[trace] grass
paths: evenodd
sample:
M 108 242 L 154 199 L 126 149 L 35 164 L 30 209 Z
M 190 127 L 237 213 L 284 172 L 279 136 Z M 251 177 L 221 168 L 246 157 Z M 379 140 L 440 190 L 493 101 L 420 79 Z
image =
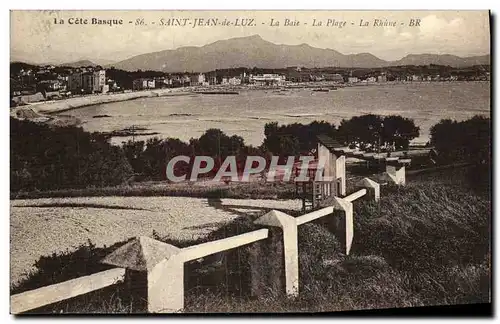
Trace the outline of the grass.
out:
M 215 185 L 203 185 L 191 183 L 170 183 L 163 181 L 144 181 L 120 185 L 112 187 L 97 187 L 51 190 L 42 190 L 11 192 L 10 199 L 64 198 L 69 197 L 93 197 L 116 196 L 165 196 L 207 198 L 257 199 L 296 199 L 295 184 L 290 182 L 248 182 L 242 183 L 235 182 L 227 184 L 223 183 Z M 490 189 L 488 181 L 475 181 L 475 174 L 469 169 L 463 167 L 466 165 L 458 165 L 454 167 L 449 166 L 415 171 L 408 171 L 406 178 L 410 181 L 434 181 L 441 184 L 449 183 L 456 186 L 460 180 L 462 186 L 470 187 L 469 183 L 474 182 L 478 185 L 484 185 L 480 190 L 484 193 L 489 193 Z M 352 192 L 355 188 L 355 183 L 364 177 L 369 177 L 377 171 L 350 166 L 347 175 L 347 191 Z M 471 174 L 469 180 L 463 178 L 457 179 L 456 175 L 457 171 L 462 175 Z M 482 176 L 481 180 L 490 176 Z
M 491 202 L 488 195 L 469 190 L 462 173 L 452 172 L 425 176 L 421 175 L 409 181 L 406 187 L 383 187 L 380 202 L 358 201 L 354 202 L 355 232 L 351 255 L 344 256 L 342 245 L 335 235 L 319 222 L 299 226 L 300 297 L 293 299 L 285 298 L 280 290 L 270 285 L 257 296 L 252 295 L 249 280 L 253 271 L 268 274 L 274 261 L 258 243 L 209 257 L 200 262 L 192 262 L 186 265 L 185 312 L 214 312 L 218 313 L 237 312 L 300 312 L 337 311 L 477 303 L 491 302 L 490 226 L 491 220 Z M 101 271 L 97 266 L 99 258 L 112 249 L 99 249 L 89 243 L 75 252 L 52 256 L 40 264 L 40 271 L 11 291 L 17 292 L 83 275 L 82 273 Z M 40 309 L 34 312 L 56 312 L 121 313 L 142 312 L 140 297 L 129 293 L 122 284 Z M 234 222 L 214 232 L 204 240 L 180 242 L 154 235 L 156 239 L 182 247 L 247 232 L 256 228 L 251 219 L 240 217 Z M 256 255 L 262 262 L 251 262 Z M 88 269 L 81 269 L 84 263 Z
M 61 198 L 64 197 L 91 197 L 114 196 L 168 196 L 187 197 L 210 198 L 258 199 L 291 199 L 295 198 L 295 187 L 293 183 L 233 183 L 214 186 L 203 186 L 186 183 L 171 184 L 164 182 L 140 182 L 129 185 L 123 185 L 112 187 L 87 188 L 21 192 L 11 193 L 11 199 Z

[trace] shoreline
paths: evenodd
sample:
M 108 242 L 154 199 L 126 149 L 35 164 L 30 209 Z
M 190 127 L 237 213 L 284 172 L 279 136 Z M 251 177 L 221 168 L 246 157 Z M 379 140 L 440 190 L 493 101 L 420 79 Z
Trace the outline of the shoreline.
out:
M 56 101 L 44 102 L 25 106 L 15 107 L 18 108 L 30 108 L 35 112 L 40 114 L 51 115 L 75 109 L 96 105 L 133 100 L 143 98 L 149 98 L 171 96 L 179 96 L 191 94 L 191 88 L 177 88 L 182 90 L 169 89 L 149 90 L 131 92 L 107 94 L 96 94 L 84 96 L 74 97 Z
M 10 116 L 19 119 L 26 119 L 32 121 L 38 121 L 57 126 L 76 126 L 82 124 L 78 118 L 66 115 L 57 115 L 59 114 L 68 111 L 85 107 L 109 103 L 121 102 L 145 98 L 165 97 L 174 96 L 184 96 L 192 94 L 192 88 L 187 88 L 165 89 L 153 90 L 107 94 L 95 94 L 70 98 L 54 101 L 39 102 L 22 106 L 15 107 L 10 110 Z
M 16 118 L 15 114 L 18 110 L 29 109 L 42 117 L 48 117 L 63 112 L 75 109 L 96 105 L 126 101 L 144 98 L 164 97 L 173 96 L 183 96 L 199 94 L 198 92 L 212 90 L 242 91 L 283 89 L 293 89 L 302 88 L 307 89 L 333 85 L 327 82 L 318 82 L 316 83 L 300 83 L 296 85 L 288 85 L 273 87 L 247 86 L 242 85 L 230 86 L 213 86 L 207 87 L 197 86 L 177 88 L 158 89 L 119 93 L 96 94 L 74 97 L 58 100 L 45 101 L 33 103 L 23 106 L 19 106 L 11 109 L 11 115 Z M 335 85 L 339 88 L 350 88 L 372 86 L 397 85 L 408 84 L 433 83 L 428 81 L 424 81 L 404 82 L 400 81 L 398 82 L 374 83 L 363 83 Z M 435 83 L 449 83 L 444 81 Z
M 303 83 L 273 87 L 267 87 L 242 85 L 226 86 L 222 85 L 218 86 L 194 86 L 178 88 L 156 89 L 131 92 L 100 94 L 95 94 L 68 98 L 60 100 L 44 101 L 16 107 L 11 109 L 10 113 L 11 117 L 43 123 L 53 126 L 81 126 L 83 122 L 76 117 L 63 113 L 72 110 L 92 106 L 110 103 L 122 102 L 144 98 L 187 96 L 199 96 L 201 91 L 232 91 L 236 92 L 261 91 L 269 91 L 283 89 L 309 89 L 315 87 L 328 86 L 329 84 L 322 82 L 317 82 L 313 84 L 309 83 Z M 451 83 L 449 82 L 387 82 L 385 83 L 376 83 L 344 85 L 338 88 L 352 89 L 370 87 L 380 87 L 389 86 L 427 84 L 433 83 L 438 84 Z M 426 137 L 413 140 L 412 144 L 423 145 L 430 139 Z

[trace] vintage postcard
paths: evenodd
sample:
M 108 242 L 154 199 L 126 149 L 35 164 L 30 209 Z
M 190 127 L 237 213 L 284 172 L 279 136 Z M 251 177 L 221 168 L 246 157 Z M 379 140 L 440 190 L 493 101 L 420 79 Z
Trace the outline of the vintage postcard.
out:
M 424 314 L 428 306 L 461 305 L 452 311 L 491 313 L 491 174 L 490 11 L 57 11 L 13 10 L 10 14 L 10 306 L 11 314 L 124 313 L 327 313 L 385 310 Z

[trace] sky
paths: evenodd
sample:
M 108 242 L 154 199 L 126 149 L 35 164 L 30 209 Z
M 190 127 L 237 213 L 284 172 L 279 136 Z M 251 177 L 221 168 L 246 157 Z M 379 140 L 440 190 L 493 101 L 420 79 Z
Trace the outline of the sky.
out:
M 87 59 L 104 62 L 118 61 L 140 54 L 188 46 L 202 46 L 223 39 L 255 35 L 260 35 L 263 39 L 278 44 L 296 45 L 306 43 L 314 47 L 334 49 L 344 54 L 370 53 L 384 60 L 397 60 L 409 54 L 451 54 L 461 56 L 485 55 L 490 53 L 489 13 L 485 11 L 11 11 L 10 33 L 11 37 L 11 60 L 15 59 L 35 63 L 61 63 Z M 170 18 L 180 18 L 188 20 L 218 18 L 219 22 L 225 19 L 234 23 L 238 19 L 253 19 L 255 26 L 239 27 L 233 26 L 160 26 L 160 18 L 165 22 Z M 74 20 L 83 19 L 122 19 L 125 24 L 117 26 L 69 24 L 70 17 Z M 382 21 L 396 22 L 396 26 L 374 26 L 374 19 Z M 341 28 L 337 26 L 326 26 L 327 21 L 346 21 L 346 25 Z M 284 26 L 285 19 L 299 22 L 299 26 Z M 410 19 L 420 19 L 420 26 L 409 26 Z M 313 26 L 313 19 L 323 22 L 323 26 Z M 271 19 L 279 22 L 281 26 L 270 26 Z M 144 19 L 144 25 L 135 25 L 136 19 Z M 65 24 L 55 24 L 54 20 L 64 20 Z M 368 22 L 369 26 L 360 26 L 361 21 Z

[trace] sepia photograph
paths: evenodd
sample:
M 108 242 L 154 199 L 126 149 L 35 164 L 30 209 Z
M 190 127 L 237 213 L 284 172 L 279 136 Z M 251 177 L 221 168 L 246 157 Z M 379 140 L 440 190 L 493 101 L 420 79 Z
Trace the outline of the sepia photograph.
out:
M 491 233 L 492 229 L 491 12 L 487 10 L 370 10 L 10 10 L 10 112 L 9 133 L 10 314 L 21 316 L 35 314 L 312 314 L 381 314 L 492 313 Z

